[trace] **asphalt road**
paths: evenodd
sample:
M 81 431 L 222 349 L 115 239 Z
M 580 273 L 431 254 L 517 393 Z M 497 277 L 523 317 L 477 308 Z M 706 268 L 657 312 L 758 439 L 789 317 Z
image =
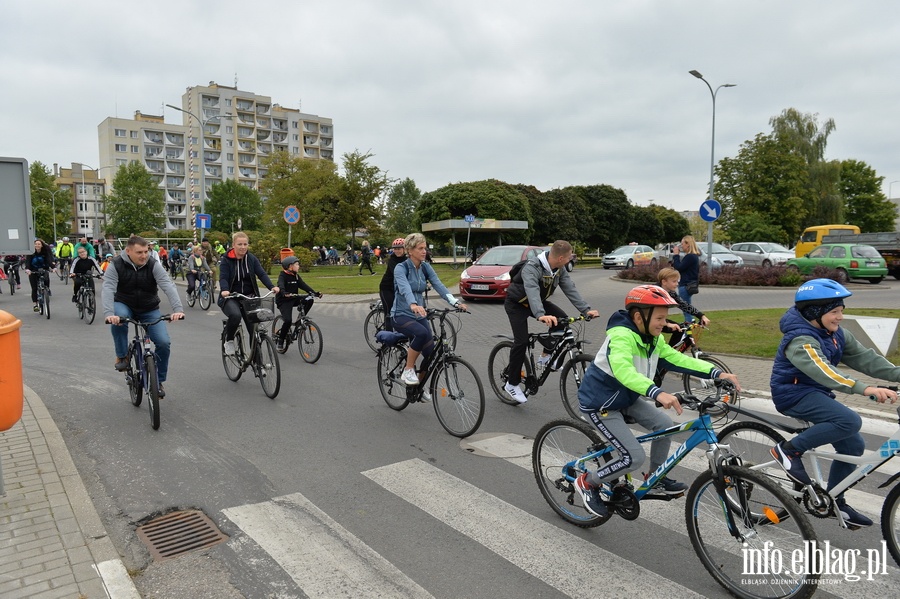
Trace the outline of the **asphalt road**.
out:
M 187 321 L 169 324 L 174 348 L 159 432 L 150 429 L 146 407 L 132 407 L 122 375 L 114 371 L 111 335 L 99 317 L 91 327 L 78 320 L 67 289 L 54 282 L 52 321 L 31 313 L 27 293 L 0 296 L 0 308 L 19 315 L 26 383 L 40 395 L 63 434 L 100 515 L 144 597 L 316 597 L 359 596 L 348 555 L 360 560 L 358 575 L 372 595 L 500 598 L 586 596 L 606 597 L 624 594 L 723 597 L 727 595 L 702 569 L 684 531 L 683 501 L 647 503 L 636 522 L 614 519 L 599 529 L 580 530 L 558 519 L 545 503 L 521 458 L 530 450 L 530 438 L 546 421 L 564 416 L 555 379 L 524 407 L 510 407 L 493 398 L 487 379 L 487 357 L 497 335 L 509 332 L 501 304 L 473 303 L 471 315 L 461 315 L 459 353 L 477 368 L 485 386 L 487 413 L 475 439 L 461 442 L 443 431 L 430 405 L 413 405 L 398 413 L 385 406 L 375 381 L 375 356 L 361 338 L 368 302 L 318 301 L 311 314 L 324 332 L 325 352 L 317 365 L 303 364 L 294 346 L 282 360 L 281 395 L 270 401 L 250 372 L 235 384 L 224 377 L 219 347 L 221 315 L 215 306 L 208 312 L 187 308 Z M 230 537 L 227 544 L 165 562 L 153 562 L 134 527 L 169 510 L 200 508 Z M 601 313 L 601 320 L 586 325 L 598 349 L 604 321 L 621 303 L 628 285 L 610 280 L 611 271 L 579 270 L 574 275 L 584 295 Z M 705 309 L 788 306 L 792 290 L 703 289 L 697 301 Z M 844 548 L 879 546 L 878 527 L 847 534 L 830 521 L 815 522 L 820 534 Z M 897 306 L 896 281 L 854 287 L 854 307 Z M 822 589 L 856 597 L 896 596 L 887 584 L 879 581 Z M 679 467 L 676 478 L 690 482 L 696 473 Z M 875 474 L 864 482 L 868 492 L 885 478 Z M 883 579 L 897 583 L 896 567 Z

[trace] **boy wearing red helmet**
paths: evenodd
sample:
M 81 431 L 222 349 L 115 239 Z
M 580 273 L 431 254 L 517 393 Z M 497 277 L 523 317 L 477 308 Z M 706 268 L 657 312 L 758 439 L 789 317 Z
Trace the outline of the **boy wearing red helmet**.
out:
M 647 456 L 624 419 L 629 416 L 649 432 L 672 426 L 672 420 L 646 398 L 657 401 L 664 409 L 674 408 L 679 415 L 682 409 L 676 397 L 664 391 L 653 382 L 652 377 L 659 367 L 704 378 L 729 380 L 740 390 L 736 375 L 723 372 L 710 363 L 695 359 L 672 349 L 661 335 L 669 308 L 677 307 L 677 303 L 663 288 L 653 285 L 644 285 L 633 288 L 626 296 L 624 309 L 612 315 L 607 326 L 607 338 L 586 372 L 578 393 L 580 409 L 617 450 L 618 457 L 595 472 L 588 472 L 576 479 L 575 486 L 588 510 L 601 517 L 609 514 L 600 492 L 609 492 L 607 483 L 641 467 Z M 653 472 L 663 464 L 668 455 L 671 440 L 664 438 L 652 441 L 648 472 Z M 677 496 L 687 489 L 686 485 L 666 477 L 661 479 L 652 492 Z

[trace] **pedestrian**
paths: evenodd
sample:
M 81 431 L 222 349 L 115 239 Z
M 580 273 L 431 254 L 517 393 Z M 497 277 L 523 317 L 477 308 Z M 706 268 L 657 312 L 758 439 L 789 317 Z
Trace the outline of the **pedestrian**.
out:
M 370 272 L 371 276 L 375 274 L 371 264 L 372 252 L 368 239 L 362 242 L 360 267 L 358 273 L 361 277 L 363 268 L 367 268 Z

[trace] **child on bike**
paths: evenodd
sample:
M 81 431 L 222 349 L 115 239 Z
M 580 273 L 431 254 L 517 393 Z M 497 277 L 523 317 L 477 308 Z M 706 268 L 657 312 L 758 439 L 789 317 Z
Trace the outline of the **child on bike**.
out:
M 77 251 L 77 256 L 72 264 L 69 276 L 74 280 L 72 302 L 75 303 L 78 299 L 78 294 L 81 288 L 84 283 L 79 275 L 91 275 L 94 270 L 96 273 L 102 275 L 103 273 L 99 264 L 95 258 L 89 256 L 86 248 L 80 246 Z
M 784 336 L 779 347 L 772 370 L 771 390 L 776 409 L 783 414 L 813 423 L 810 427 L 795 437 L 772 448 L 771 452 L 790 478 L 799 484 L 810 485 L 811 481 L 801 461 L 803 452 L 831 442 L 837 453 L 854 456 L 863 455 L 865 443 L 860 433 L 862 422 L 857 412 L 835 400 L 835 391 L 867 395 L 882 403 L 888 400 L 895 402 L 898 394 L 892 390 L 865 383 L 835 368 L 840 363 L 873 377 L 900 382 L 900 367 L 895 366 L 872 349 L 863 347 L 851 333 L 840 326 L 843 317 L 844 299 L 853 295 L 844 286 L 830 279 L 813 279 L 800 286 L 795 295 L 795 304 L 781 317 L 780 328 Z M 848 506 L 842 494 L 834 500 L 845 521 L 857 527 L 872 525 L 872 520 Z M 856 465 L 835 460 L 829 473 L 828 488 L 832 488 L 852 472 Z
M 283 350 L 290 328 L 293 323 L 292 316 L 292 311 L 295 306 L 301 306 L 304 313 L 308 314 L 315 300 L 298 294 L 300 289 L 321 298 L 322 294 L 313 290 L 298 274 L 300 265 L 298 258 L 294 256 L 288 256 L 282 260 L 282 271 L 279 275 L 277 286 L 280 290 L 276 296 L 276 304 L 280 311 L 283 323 L 276 340 L 278 349 Z
M 679 309 L 686 314 L 692 315 L 697 318 L 702 326 L 708 326 L 710 321 L 703 313 L 691 304 L 684 301 L 678 293 L 681 275 L 676 269 L 669 267 L 660 269 L 657 275 L 659 286 L 666 290 L 669 294 L 677 303 Z M 667 319 L 664 330 L 672 333 L 668 342 L 670 346 L 675 347 L 682 339 L 684 335 L 679 324 L 677 322 Z M 666 373 L 664 370 L 658 372 L 654 378 L 654 382 L 659 386 Z
M 625 308 L 612 315 L 607 326 L 607 338 L 586 372 L 578 392 L 580 409 L 617 451 L 618 457 L 595 472 L 583 473 L 574 483 L 587 509 L 602 518 L 609 512 L 600 495 L 602 485 L 641 467 L 647 456 L 626 422 L 627 417 L 648 431 L 660 430 L 673 425 L 672 420 L 649 400 L 654 400 L 665 409 L 674 408 L 677 414 L 683 413 L 678 399 L 660 388 L 650 378 L 659 365 L 669 370 L 688 373 L 703 378 L 728 380 L 740 390 L 736 375 L 723 372 L 711 364 L 680 353 L 672 349 L 661 336 L 669 308 L 677 307 L 677 302 L 662 288 L 652 285 L 642 285 L 632 289 L 625 298 Z M 668 457 L 670 439 L 662 438 L 651 442 L 648 472 L 655 472 Z M 687 490 L 687 485 L 664 476 L 651 493 L 678 495 Z

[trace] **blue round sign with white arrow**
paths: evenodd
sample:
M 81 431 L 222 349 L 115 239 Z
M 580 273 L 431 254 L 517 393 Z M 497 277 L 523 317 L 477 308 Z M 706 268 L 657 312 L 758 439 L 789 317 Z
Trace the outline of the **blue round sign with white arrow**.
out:
M 704 202 L 701 206 L 699 212 L 700 217 L 705 221 L 709 222 L 713 222 L 717 220 L 721 214 L 721 206 L 718 201 L 711 199 Z

